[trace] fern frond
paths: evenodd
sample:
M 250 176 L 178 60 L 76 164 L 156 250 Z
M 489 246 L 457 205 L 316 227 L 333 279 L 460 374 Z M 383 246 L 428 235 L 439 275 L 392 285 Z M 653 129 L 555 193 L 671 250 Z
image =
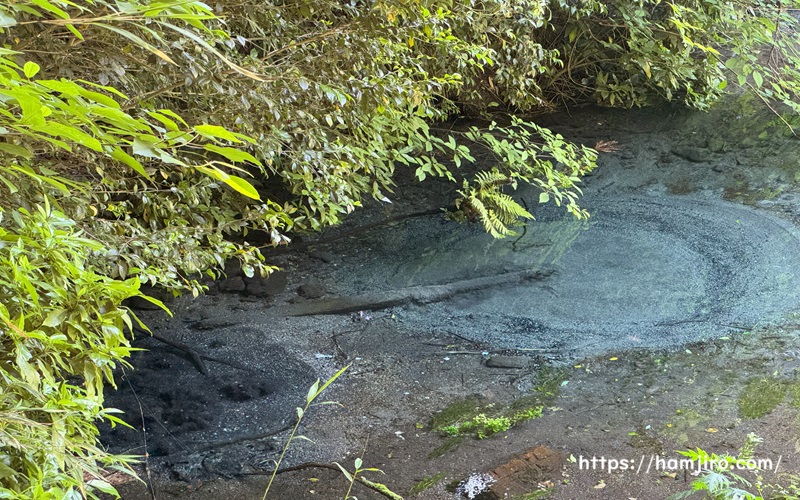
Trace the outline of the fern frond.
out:
M 526 209 L 513 199 L 510 195 L 500 192 L 488 192 L 484 194 L 490 201 L 492 206 L 497 212 L 498 217 L 506 224 L 512 225 L 518 223 L 519 219 L 533 219 L 533 215 L 529 213 Z
M 480 172 L 476 175 L 473 186 L 465 180 L 463 189 L 457 192 L 462 196 L 454 202 L 459 214 L 456 218 L 461 218 L 471 221 L 480 221 L 486 230 L 495 238 L 502 238 L 517 234 L 508 227 L 510 226 L 521 225 L 520 219 L 533 219 L 533 215 L 509 195 L 500 191 L 503 186 L 509 185 L 516 187 L 515 179 L 499 172 L 497 169 Z
M 509 236 L 515 235 L 516 233 L 508 228 L 506 224 L 499 218 L 494 210 L 488 210 L 488 217 L 482 221 L 487 231 L 494 237 L 500 239 Z

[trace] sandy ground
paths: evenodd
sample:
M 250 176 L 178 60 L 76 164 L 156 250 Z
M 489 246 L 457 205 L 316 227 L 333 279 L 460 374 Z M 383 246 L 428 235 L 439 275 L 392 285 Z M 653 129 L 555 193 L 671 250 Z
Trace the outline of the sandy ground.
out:
M 387 225 L 367 226 L 378 221 L 446 205 L 455 186 L 442 183 L 400 185 L 392 205 L 370 206 L 320 237 L 327 242 L 271 257 L 285 270 L 265 281 L 232 275 L 200 299 L 175 301 L 171 320 L 156 312 L 141 313 L 158 334 L 191 347 L 203 356 L 202 367 L 179 350 L 151 339 L 139 339 L 134 371 L 120 374 L 120 391 L 109 396 L 109 404 L 124 409 L 135 429 L 104 429 L 104 439 L 115 452 L 147 453 L 152 494 L 140 482 L 122 485 L 123 498 L 261 499 L 271 465 L 283 446 L 310 384 L 351 366 L 320 398 L 341 403 L 310 408 L 299 431 L 312 441 L 294 440 L 282 465 L 338 462 L 351 469 L 356 456 L 386 474 L 365 473 L 405 496 L 425 478 L 437 478 L 416 499 L 454 498 L 446 486 L 476 473 L 491 473 L 502 481 L 492 489 L 501 497 L 542 498 L 662 498 L 688 488 L 695 477 L 684 467 L 665 471 L 678 450 L 700 447 L 714 453 L 735 453 L 751 431 L 764 438 L 756 456 L 774 461 L 762 474 L 767 482 L 783 482 L 798 466 L 800 399 L 796 370 L 800 349 L 795 317 L 800 301 L 800 247 L 797 230 L 800 159 L 798 143 L 743 99 L 709 115 L 668 108 L 623 112 L 591 109 L 543 118 L 555 130 L 578 142 L 617 141 L 621 150 L 601 155 L 600 168 L 586 180 L 584 204 L 594 214 L 588 222 L 573 222 L 556 207 L 536 207 L 537 220 L 519 237 L 495 242 L 476 227 L 459 226 L 437 215 L 410 218 Z M 458 293 L 451 300 L 331 315 L 288 316 L 327 299 L 457 282 L 525 270 L 543 271 L 545 278 Z M 489 413 L 527 397 L 543 407 L 541 416 L 483 440 L 469 436 L 442 454 L 432 453 L 449 440 L 430 421 L 439 411 L 464 399 Z M 314 467 L 280 474 L 267 498 L 344 498 L 348 485 L 341 472 Z M 351 493 L 360 499 L 385 498 L 357 483 Z M 753 393 L 772 395 L 779 401 L 751 401 Z M 616 460 L 614 472 L 599 459 Z

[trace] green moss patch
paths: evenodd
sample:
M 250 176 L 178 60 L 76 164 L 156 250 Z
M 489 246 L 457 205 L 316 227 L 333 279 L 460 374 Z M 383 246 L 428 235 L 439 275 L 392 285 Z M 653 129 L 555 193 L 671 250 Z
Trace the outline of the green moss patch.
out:
M 413 496 L 418 494 L 436 485 L 446 477 L 446 472 L 439 472 L 437 474 L 423 478 L 409 490 L 408 496 Z
M 511 405 L 504 408 L 499 408 L 493 404 L 480 405 L 476 406 L 474 399 L 470 399 L 454 403 L 438 414 L 431 421 L 432 430 L 444 433 L 448 438 L 438 447 L 429 454 L 429 458 L 437 458 L 459 446 L 467 436 L 474 436 L 479 439 L 483 439 L 497 433 L 506 431 L 518 423 L 540 417 L 544 408 L 540 406 Z
M 483 439 L 497 433 L 506 431 L 518 423 L 540 417 L 544 406 L 538 405 L 538 398 L 526 398 L 522 404 L 512 404 L 506 407 L 498 407 L 493 404 L 481 406 L 475 406 L 473 400 L 466 404 L 457 402 L 449 406 L 432 420 L 432 429 L 452 436 L 475 435 L 478 439 Z
M 481 411 L 487 405 L 485 400 L 478 396 L 469 396 L 467 398 L 453 402 L 432 418 L 429 424 L 433 430 L 441 430 L 446 427 L 461 422 L 466 421 L 478 415 Z
M 740 416 L 744 418 L 753 419 L 759 418 L 770 413 L 780 404 L 785 400 L 790 385 L 784 381 L 774 378 L 751 378 L 747 382 L 739 397 L 738 403 Z
M 453 437 L 451 436 L 444 440 L 442 444 L 430 452 L 428 456 L 431 459 L 440 457 L 449 452 L 457 448 L 464 440 L 466 436 L 457 436 Z
M 790 399 L 790 405 L 794 408 L 800 408 L 800 382 L 794 382 L 790 384 L 789 383 L 788 392 Z
M 540 417 L 545 407 L 551 405 L 559 395 L 569 370 L 545 367 L 539 371 L 531 394 L 517 399 L 506 406 L 499 406 L 478 396 L 470 396 L 452 403 L 431 418 L 429 425 L 430 429 L 444 434 L 449 437 L 429 454 L 429 458 L 437 458 L 459 446 L 465 437 L 472 436 L 482 439 L 489 437 L 494 434 L 506 431 L 522 422 Z
M 518 403 L 525 404 L 524 401 L 530 399 L 535 399 L 539 405 L 546 406 L 551 406 L 561 393 L 561 389 L 568 378 L 570 371 L 566 368 L 559 368 L 544 366 L 537 372 L 532 395 L 516 400 L 512 407 Z M 531 403 L 527 406 L 533 406 Z

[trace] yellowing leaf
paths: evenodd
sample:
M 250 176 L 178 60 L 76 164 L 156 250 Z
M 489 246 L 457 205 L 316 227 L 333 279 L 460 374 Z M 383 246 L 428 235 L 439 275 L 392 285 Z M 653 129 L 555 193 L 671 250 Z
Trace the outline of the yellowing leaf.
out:
M 96 22 L 91 25 L 94 26 L 98 26 L 114 32 L 128 39 L 137 45 L 149 51 L 165 61 L 176 66 L 178 65 L 166 53 L 144 40 L 140 37 L 131 32 L 109 24 Z
M 253 185 L 243 178 L 225 173 L 217 167 L 197 166 L 196 168 L 200 171 L 223 182 L 241 194 L 253 199 L 260 200 L 260 195 Z
M 222 181 L 227 184 L 241 194 L 252 199 L 260 200 L 260 196 L 257 190 L 246 180 L 237 176 L 229 175 L 228 178 Z

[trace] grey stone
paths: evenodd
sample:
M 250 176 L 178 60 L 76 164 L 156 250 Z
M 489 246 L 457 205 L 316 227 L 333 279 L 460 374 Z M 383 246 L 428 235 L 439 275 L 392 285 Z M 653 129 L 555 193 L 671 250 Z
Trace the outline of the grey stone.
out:
M 709 161 L 712 157 L 712 153 L 708 149 L 693 147 L 677 147 L 672 149 L 672 153 L 691 162 L 700 163 Z
M 227 317 L 216 317 L 212 318 L 203 319 L 193 324 L 193 328 L 199 330 L 216 330 L 240 324 L 238 321 Z
M 708 140 L 708 149 L 712 152 L 722 152 L 725 147 L 725 141 L 719 139 L 713 138 Z
M 527 368 L 530 364 L 530 359 L 522 356 L 509 356 L 500 355 L 496 356 L 493 356 L 486 361 L 486 366 L 493 368 L 503 368 L 522 369 Z
M 333 253 L 322 251 L 314 251 L 309 253 L 309 256 L 313 258 L 321 261 L 325 263 L 330 263 L 334 261 L 336 257 Z
M 287 273 L 280 271 L 275 271 L 266 278 L 258 276 L 251 278 L 244 278 L 244 282 L 246 286 L 245 294 L 250 296 L 259 297 L 275 297 L 284 291 L 288 283 L 288 277 Z
M 297 291 L 298 295 L 307 299 L 316 299 L 322 297 L 326 295 L 327 291 L 325 287 L 322 283 L 316 282 L 309 282 L 298 287 Z
M 224 280 L 219 283 L 219 289 L 224 292 L 241 292 L 245 291 L 246 287 L 244 280 L 239 276 L 234 276 Z

